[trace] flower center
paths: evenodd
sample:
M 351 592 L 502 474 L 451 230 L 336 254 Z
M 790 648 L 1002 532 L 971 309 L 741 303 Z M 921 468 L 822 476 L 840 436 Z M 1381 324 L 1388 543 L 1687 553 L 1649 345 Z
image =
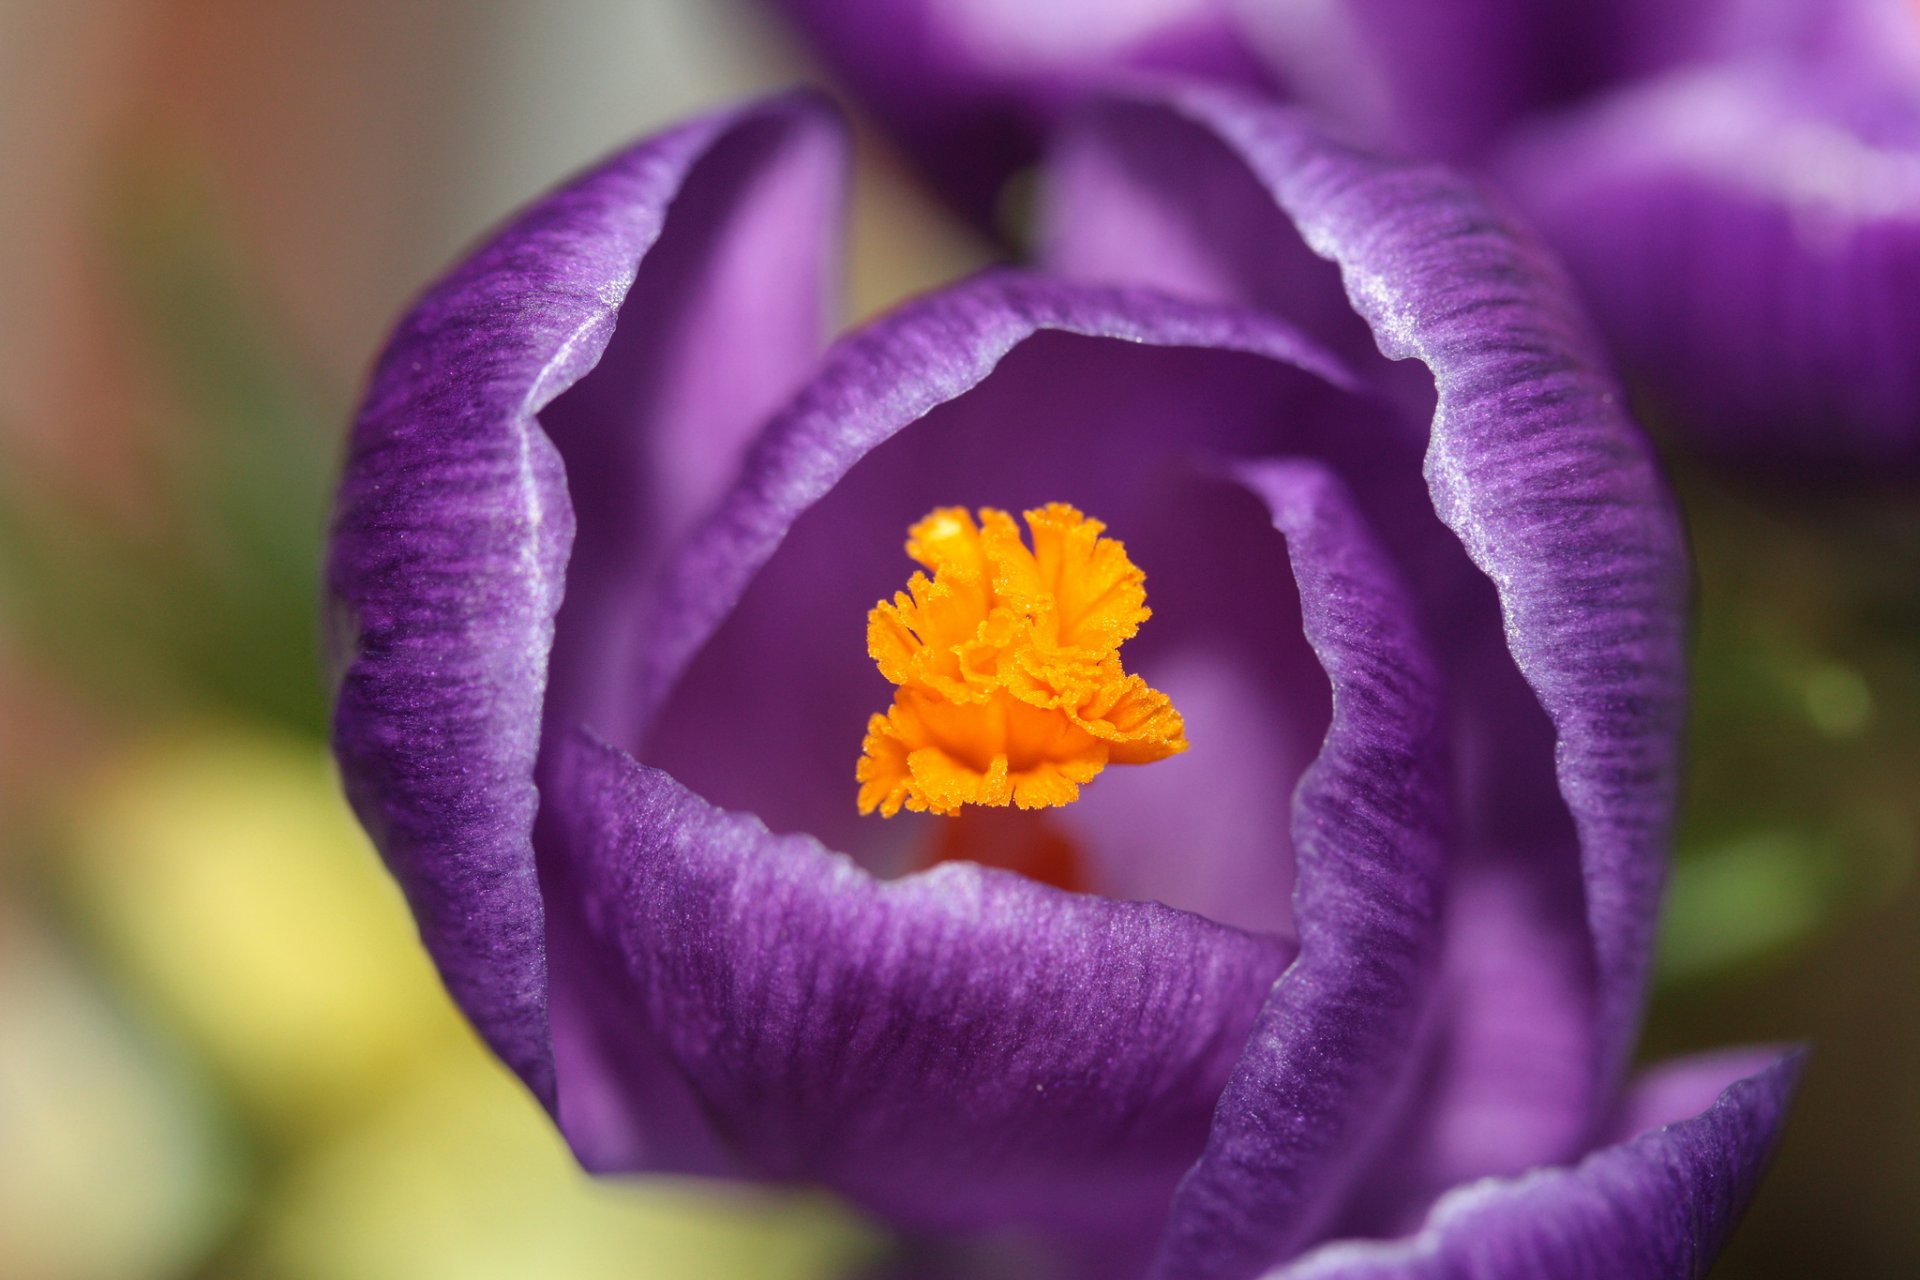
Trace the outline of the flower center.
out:
M 1144 764 L 1186 750 L 1182 718 L 1166 697 L 1123 669 L 1118 650 L 1151 614 L 1145 606 L 1144 577 L 1117 540 L 1103 537 L 1104 524 L 1058 502 L 1025 514 L 1031 550 L 1008 512 L 981 508 L 978 521 L 964 508 L 939 508 L 910 529 L 906 553 L 934 576 L 915 571 L 906 591 L 876 605 L 868 619 L 868 648 L 881 673 L 898 688 L 888 713 L 871 717 L 857 769 L 859 809 L 891 817 L 903 808 L 952 816 L 968 805 L 1039 809 L 1072 803 L 1083 786 L 1110 764 Z

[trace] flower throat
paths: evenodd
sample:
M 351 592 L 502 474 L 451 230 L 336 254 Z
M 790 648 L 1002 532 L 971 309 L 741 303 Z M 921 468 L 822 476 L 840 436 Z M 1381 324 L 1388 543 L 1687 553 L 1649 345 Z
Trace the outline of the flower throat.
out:
M 867 648 L 884 676 L 897 687 L 891 709 L 870 719 L 856 773 L 859 811 L 892 817 L 902 809 L 953 816 L 969 805 L 1037 809 L 1067 805 L 1109 764 L 1149 764 L 1187 749 L 1182 718 L 1166 696 L 1124 670 L 1118 651 L 1148 617 L 1142 572 L 1100 522 L 1063 503 L 1024 513 L 1031 549 L 1010 513 L 993 509 L 939 508 L 910 528 L 906 552 L 928 572 L 914 572 L 906 589 L 868 614 Z

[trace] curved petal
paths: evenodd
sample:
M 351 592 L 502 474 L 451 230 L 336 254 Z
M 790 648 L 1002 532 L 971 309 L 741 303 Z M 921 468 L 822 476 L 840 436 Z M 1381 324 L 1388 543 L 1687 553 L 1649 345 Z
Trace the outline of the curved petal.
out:
M 1505 157 L 1500 173 L 1516 200 L 1562 252 L 1626 363 L 1689 442 L 1732 460 L 1779 466 L 1814 462 L 1849 470 L 1920 463 L 1920 360 L 1920 152 L 1920 19 L 1903 15 L 1915 66 L 1893 74 L 1876 58 L 1827 56 L 1803 65 L 1771 60 L 1721 64 L 1632 88 L 1525 136 Z
M 1663 1061 L 1641 1071 L 1631 1083 L 1609 1123 L 1608 1131 L 1601 1145 L 1614 1145 L 1631 1141 L 1643 1133 L 1687 1120 L 1709 1109 L 1726 1090 L 1740 1080 L 1760 1076 L 1785 1059 L 1793 1059 L 1792 1076 L 1795 1081 L 1807 1051 L 1776 1046 L 1749 1046 L 1698 1053 L 1684 1058 Z
M 1037 157 L 1046 128 L 1090 84 L 1122 68 L 1175 70 L 1255 87 L 1263 83 L 1263 73 L 1241 48 L 1224 0 L 1059 0 L 1038 6 L 1019 0 L 773 0 L 843 84 L 847 85 L 954 204 L 980 225 L 993 226 L 996 198 L 1007 177 Z
M 1100 1238 L 1157 1215 L 1179 1171 L 1198 1149 L 1214 1101 L 1266 991 L 1290 957 L 1290 947 L 1168 908 L 1060 892 L 1021 877 L 960 862 L 884 883 L 804 836 L 774 837 L 754 818 L 713 809 L 664 774 L 585 738 L 568 741 L 557 766 L 567 839 L 591 886 L 584 919 L 604 957 L 729 1146 L 760 1176 L 819 1180 L 903 1224 L 934 1230 L 1021 1223 Z
M 1476 840 L 1525 850 L 1524 872 L 1559 894 L 1555 818 L 1529 789 L 1538 760 L 1554 759 L 1558 794 L 1579 837 L 1580 883 L 1596 981 L 1590 1046 L 1580 1088 L 1588 1125 L 1599 1123 L 1637 1025 L 1672 814 L 1684 683 L 1685 548 L 1670 497 L 1559 271 L 1529 237 L 1495 213 L 1469 183 L 1440 169 L 1385 162 L 1332 143 L 1299 114 L 1221 89 L 1177 86 L 1092 111 L 1066 141 L 1051 205 L 1051 257 L 1076 275 L 1133 281 L 1140 260 L 1138 226 L 1185 249 L 1202 294 L 1233 287 L 1238 267 L 1286 252 L 1273 237 L 1249 238 L 1246 228 L 1270 229 L 1256 211 L 1182 206 L 1184 187 L 1159 192 L 1149 218 L 1127 212 L 1128 186 L 1114 180 L 1201 147 L 1221 148 L 1249 175 L 1268 219 L 1277 207 L 1312 252 L 1336 266 L 1346 295 L 1388 358 L 1421 360 L 1433 373 L 1435 400 L 1425 472 L 1434 507 L 1497 592 L 1508 650 L 1556 732 L 1557 752 L 1539 751 L 1509 688 L 1484 662 L 1498 646 L 1466 631 L 1450 649 L 1462 707 L 1485 700 L 1511 722 L 1480 717 L 1481 736 L 1462 745 Z M 1287 311 L 1301 295 L 1313 324 L 1326 313 L 1325 279 L 1308 274 L 1282 277 L 1253 265 L 1244 275 L 1259 292 L 1246 300 Z M 1538 834 L 1500 829 L 1502 809 L 1539 821 Z M 1227 187 L 1192 187 L 1195 202 Z M 1201 238 L 1194 227 L 1230 229 Z
M 1357 141 L 1421 157 L 1472 159 L 1511 125 L 1534 113 L 1568 104 L 1620 77 L 1651 73 L 1709 48 L 1729 9 L 1738 9 L 1744 0 L 1558 0 L 1544 4 L 1529 0 L 1303 0 L 1236 0 L 1248 45 L 1269 62 L 1278 81 Z
M 537 203 L 429 290 L 397 327 L 374 373 L 352 434 L 334 517 L 328 575 L 342 673 L 334 724 L 335 747 L 351 800 L 408 895 L 425 941 L 450 989 L 487 1041 L 550 1109 L 556 1101 L 548 1023 L 543 914 L 531 838 L 538 800 L 533 780 L 551 645 L 576 523 L 561 455 L 534 416 L 593 368 L 608 345 L 619 312 L 675 201 L 703 159 L 766 130 L 816 138 L 825 116 L 808 100 L 789 99 L 696 122 L 637 145 Z M 661 456 L 689 457 L 706 447 L 701 423 L 685 418 L 653 443 Z
M 1271 861 L 1278 894 L 1291 884 L 1290 839 L 1258 818 L 1311 758 L 1325 724 L 1326 682 L 1299 637 L 1291 586 L 1271 570 L 1271 525 L 1254 502 L 1220 503 L 1217 482 L 1189 501 L 1176 474 L 1196 450 L 1204 459 L 1285 448 L 1320 449 L 1362 468 L 1395 457 L 1418 495 L 1417 462 L 1379 431 L 1386 408 L 1342 388 L 1349 375 L 1272 317 L 1117 290 L 996 273 L 911 303 L 836 346 L 813 381 L 767 429 L 732 495 L 676 556 L 643 610 L 652 623 L 634 702 L 646 708 L 635 754 L 712 802 L 812 836 L 882 871 L 915 865 L 913 844 L 937 833 L 902 819 L 859 818 L 853 800 L 852 767 L 862 726 L 887 691 L 860 642 L 864 611 L 900 581 L 902 530 L 934 506 L 972 500 L 1017 508 L 1068 497 L 1113 518 L 1148 570 L 1155 618 L 1138 639 L 1144 673 L 1226 646 L 1246 674 L 1225 684 L 1226 705 L 1195 708 L 1194 730 L 1253 750 L 1273 771 L 1189 772 L 1179 805 L 1230 807 L 1247 821 L 1209 828 Z M 716 1168 L 657 1135 L 697 1109 L 630 1064 L 649 1056 L 624 1043 L 581 1055 L 599 1108 L 563 1126 L 594 1168 Z M 567 873 L 559 857 L 543 862 L 552 912 L 592 892 L 591 875 Z M 1243 902 L 1238 918 L 1268 929 L 1287 918 L 1284 903 Z M 638 1024 L 612 1001 L 590 1023 L 626 1035 Z M 1192 837 L 1159 849 L 1163 860 L 1213 857 Z M 1097 842 L 1104 828 L 1068 810 L 1060 821 L 1071 833 Z M 1094 890 L 1125 895 L 1145 884 L 1091 876 Z M 1164 875 L 1146 891 L 1190 907 Z M 1112 778 L 1093 790 L 1125 789 L 1131 778 Z
M 1666 1280 L 1703 1275 L 1735 1225 L 1771 1157 L 1801 1065 L 1799 1054 L 1791 1054 L 1727 1085 L 1706 1110 L 1601 1150 L 1571 1167 L 1541 1169 L 1511 1180 L 1492 1179 L 1457 1189 L 1439 1201 L 1419 1235 L 1392 1243 L 1332 1243 L 1269 1275 L 1269 1280 L 1537 1280 L 1541 1277 L 1604 1277 L 1608 1280 Z
M 1338 389 L 1353 384 L 1343 367 L 1279 320 L 1238 309 L 1192 304 L 1146 292 L 1075 285 L 1012 272 L 992 272 L 910 304 L 836 346 L 816 377 L 770 426 L 749 459 L 739 484 L 666 571 L 648 610 L 653 627 L 637 674 L 643 725 L 666 698 L 801 515 L 828 493 L 861 459 L 900 431 L 981 384 L 1014 349 L 1043 332 L 1116 339 L 1144 347 L 1188 347 L 1261 356 Z M 1139 470 L 1135 457 L 1116 449 L 1116 458 Z M 1016 423 L 1021 432 L 1034 432 L 1044 423 Z M 1265 422 L 1268 443 L 1282 437 Z
M 1560 901 L 1561 885 L 1538 874 L 1534 864 L 1551 857 L 1572 868 L 1578 861 L 1570 843 L 1524 850 L 1463 849 L 1449 883 L 1447 934 L 1436 980 L 1434 1031 L 1411 1069 L 1417 1082 L 1389 1143 L 1390 1157 L 1375 1161 L 1351 1193 L 1332 1229 L 1338 1236 L 1393 1237 L 1415 1228 L 1437 1196 L 1454 1185 L 1568 1158 L 1584 1149 L 1596 1126 L 1592 1075 L 1592 967 L 1576 895 L 1571 903 Z
M 701 522 L 732 484 L 749 443 L 770 415 L 809 376 L 831 330 L 846 155 L 839 121 L 818 110 L 784 110 L 743 118 L 700 155 L 674 193 L 671 210 L 628 288 L 605 352 L 592 371 L 539 415 L 565 467 L 579 532 L 555 636 L 546 716 L 550 727 L 586 723 L 618 742 L 631 710 L 622 703 L 632 644 L 641 630 L 635 602 L 670 548 Z
M 1300 780 L 1293 812 L 1301 954 L 1269 998 L 1220 1101 L 1205 1153 L 1176 1194 L 1155 1275 L 1196 1279 L 1248 1275 L 1295 1250 L 1326 1218 L 1382 1135 L 1383 1122 L 1412 1065 L 1438 946 L 1449 780 L 1438 672 L 1417 625 L 1412 595 L 1339 481 L 1320 465 L 1290 461 L 1247 466 L 1241 480 L 1264 500 L 1287 543 L 1300 593 L 1304 628 L 1334 688 L 1334 714 L 1321 755 Z
M 1234 643 L 1201 634 L 1182 634 L 1170 646 L 1140 646 L 1156 683 L 1185 717 L 1190 749 L 1172 761 L 1128 773 L 1120 785 L 1090 787 L 1060 821 L 1090 859 L 1089 880 L 1097 891 L 1113 897 L 1167 902 L 1237 927 L 1295 937 L 1294 896 L 1296 866 L 1287 827 L 1291 796 L 1287 784 L 1310 766 L 1330 715 L 1325 680 L 1305 645 L 1292 643 L 1299 633 L 1298 609 L 1246 609 L 1238 618 L 1214 604 L 1231 593 L 1244 605 L 1291 589 L 1291 584 L 1257 582 L 1246 570 L 1219 574 L 1194 595 Z M 1161 558 L 1184 576 L 1205 576 L 1204 558 Z M 1156 621 L 1191 633 L 1200 629 L 1190 625 L 1155 599 Z M 1239 496 L 1202 494 L 1193 500 L 1239 505 Z
M 1594 64 L 1592 47 L 1580 48 L 1572 38 L 1588 25 L 1582 3 L 1539 4 L 1531 0 L 1460 0 L 1439 6 L 1422 0 L 1300 0 L 1294 3 L 1239 0 L 1250 44 L 1271 62 L 1279 79 L 1297 96 L 1361 141 L 1422 156 L 1464 157 L 1552 94 L 1578 91 Z
M 1714 0 L 1692 24 L 1700 37 L 1688 48 L 1693 62 L 1757 60 L 1818 71 L 1817 81 L 1805 85 L 1811 97 L 1830 106 L 1848 103 L 1855 123 L 1871 130 L 1875 107 L 1889 110 L 1891 120 L 1911 122 L 1913 96 L 1920 88 L 1920 22 L 1916 22 L 1910 0 L 1827 0 L 1780 3 L 1775 0 Z

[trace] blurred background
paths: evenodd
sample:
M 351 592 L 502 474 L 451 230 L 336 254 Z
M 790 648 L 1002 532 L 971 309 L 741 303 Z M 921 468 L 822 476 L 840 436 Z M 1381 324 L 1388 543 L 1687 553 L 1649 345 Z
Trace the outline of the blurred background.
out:
M 594 1185 L 577 1173 L 533 1104 L 480 1050 L 439 991 L 400 900 L 338 798 L 324 743 L 325 696 L 313 625 L 327 490 L 364 367 L 407 298 L 500 214 L 609 148 L 683 114 L 810 74 L 760 14 L 728 0 L 0 0 L 0 1258 L 6 1280 L 183 1280 L 187 1278 L 798 1277 L 846 1274 L 877 1247 L 865 1225 L 824 1200 L 662 1181 Z M 1817 1052 L 1776 1169 L 1716 1277 L 1908 1276 L 1920 1254 L 1920 896 L 1914 874 L 1920 767 L 1920 498 L 1904 492 L 1774 492 L 1672 459 L 1702 561 L 1694 761 L 1646 1054 L 1763 1040 L 1810 1039 Z M 878 147 L 863 143 L 853 229 L 851 308 L 863 315 L 985 260 L 989 252 L 931 205 Z

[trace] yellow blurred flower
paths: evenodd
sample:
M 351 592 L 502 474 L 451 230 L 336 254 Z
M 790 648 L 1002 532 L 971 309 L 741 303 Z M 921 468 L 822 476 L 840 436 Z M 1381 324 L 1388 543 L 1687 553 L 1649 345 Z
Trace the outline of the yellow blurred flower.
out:
M 581 1173 L 533 1101 L 464 1027 L 429 966 L 398 892 L 348 814 L 324 748 L 308 741 L 228 726 L 154 740 L 81 785 L 71 804 L 69 867 L 77 915 L 120 970 L 121 981 L 185 1037 L 243 1102 L 242 1113 L 274 1142 L 275 1156 L 257 1185 L 249 1217 L 213 1272 L 313 1280 L 462 1280 L 561 1274 L 572 1280 L 755 1276 L 760 1280 L 844 1275 L 877 1247 L 857 1221 L 822 1198 L 674 1181 L 595 1182 Z
M 15 904 L 0 896 L 0 1273 L 14 1280 L 138 1280 L 178 1275 L 228 1220 L 236 1195 L 234 1170 L 209 1121 L 207 1099 L 195 1093 L 190 1078 L 124 1019 L 72 954 Z
M 328 1125 L 368 1097 L 402 1085 L 445 1046 L 470 1040 L 429 968 L 401 899 L 345 808 L 322 746 L 255 730 L 217 729 L 170 737 L 141 748 L 91 781 L 72 804 L 71 867 L 84 918 L 132 986 L 187 1031 L 213 1066 L 269 1124 L 291 1130 Z
M 592 1181 L 574 1165 L 557 1135 L 506 1071 L 474 1050 L 457 1054 L 382 1115 L 318 1154 L 295 1175 L 267 1216 L 264 1272 L 290 1280 L 516 1280 L 530 1276 L 559 1276 L 572 1280 L 791 1280 L 846 1276 L 875 1251 L 874 1241 L 844 1212 L 815 1197 L 664 1179 Z

